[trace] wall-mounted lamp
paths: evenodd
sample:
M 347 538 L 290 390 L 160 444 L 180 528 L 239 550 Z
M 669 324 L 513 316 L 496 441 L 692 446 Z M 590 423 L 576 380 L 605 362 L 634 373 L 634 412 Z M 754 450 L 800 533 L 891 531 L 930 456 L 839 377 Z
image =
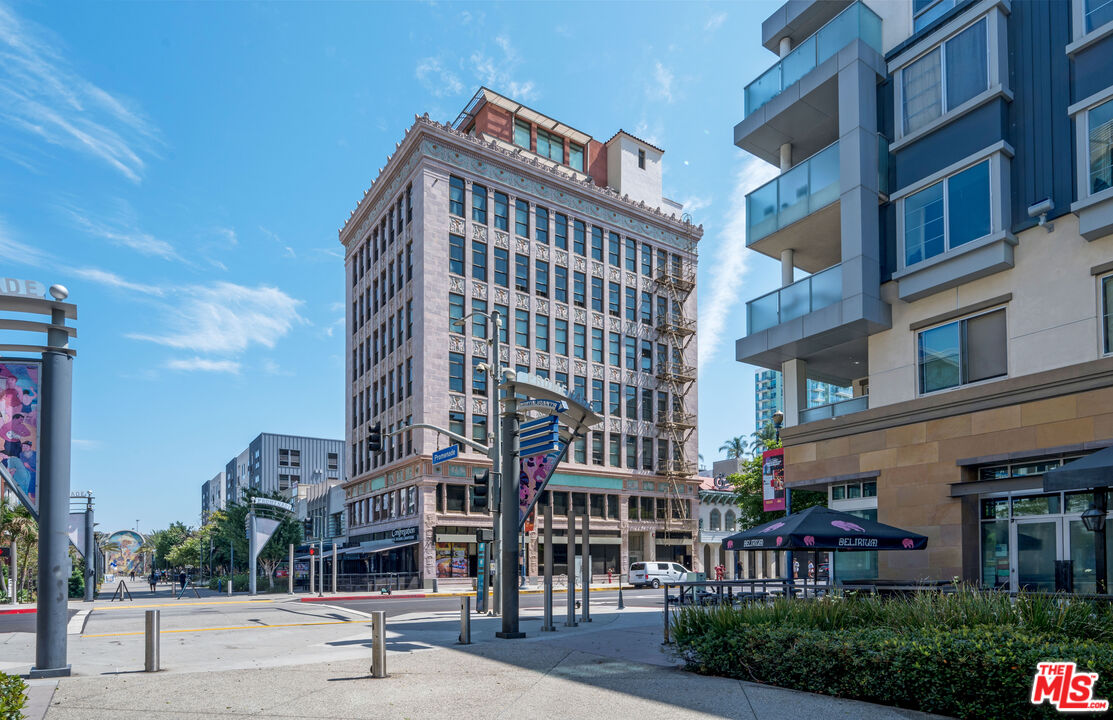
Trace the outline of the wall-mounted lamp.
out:
M 1050 233 L 1054 227 L 1054 222 L 1048 222 L 1047 217 L 1048 213 L 1054 209 L 1054 204 L 1050 197 L 1040 202 L 1032 205 L 1028 207 L 1028 215 L 1032 218 L 1039 217 L 1039 226 L 1044 228 Z

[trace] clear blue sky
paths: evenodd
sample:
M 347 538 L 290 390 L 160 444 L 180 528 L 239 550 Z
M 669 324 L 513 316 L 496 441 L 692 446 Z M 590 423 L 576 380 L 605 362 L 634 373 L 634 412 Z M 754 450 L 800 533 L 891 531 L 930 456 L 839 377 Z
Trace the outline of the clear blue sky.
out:
M 734 362 L 734 340 L 745 332 L 745 302 L 779 284 L 778 265 L 744 250 L 744 194 L 775 172 L 732 146 L 732 126 L 741 119 L 742 88 L 776 59 L 760 46 L 760 23 L 778 3 L 515 3 L 297 4 L 0 2 L 0 274 L 67 285 L 79 310 L 75 384 L 73 489 L 95 491 L 101 529 L 155 529 L 175 520 L 198 523 L 201 486 L 260 431 L 343 438 L 343 266 L 337 231 L 417 113 L 451 121 L 479 86 L 484 84 L 604 140 L 621 127 L 665 148 L 665 194 L 682 202 L 706 231 L 700 249 L 700 449 L 709 464 L 725 439 L 753 431 L 753 368 Z

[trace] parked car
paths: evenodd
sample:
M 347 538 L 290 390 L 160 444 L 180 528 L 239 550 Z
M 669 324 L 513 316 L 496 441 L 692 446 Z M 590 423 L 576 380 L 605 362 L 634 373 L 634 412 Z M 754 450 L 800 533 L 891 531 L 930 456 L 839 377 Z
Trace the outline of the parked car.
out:
M 636 587 L 651 586 L 656 589 L 664 582 L 678 582 L 683 580 L 689 571 L 679 564 L 668 562 L 637 562 L 630 565 L 629 580 Z

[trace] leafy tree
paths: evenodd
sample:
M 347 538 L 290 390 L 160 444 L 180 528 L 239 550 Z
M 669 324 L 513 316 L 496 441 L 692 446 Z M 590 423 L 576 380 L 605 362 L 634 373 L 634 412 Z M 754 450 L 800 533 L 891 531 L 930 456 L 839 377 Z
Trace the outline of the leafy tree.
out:
M 728 478 L 734 488 L 734 499 L 740 510 L 738 521 L 738 527 L 743 530 L 751 528 L 784 516 L 783 511 L 764 512 L 763 507 L 762 478 L 762 459 L 760 455 L 754 455 L 743 460 L 739 473 L 731 474 Z M 827 496 L 825 492 L 798 490 L 791 490 L 792 513 L 799 512 L 816 505 L 826 506 Z M 773 441 L 774 447 L 780 447 L 779 441 Z
M 728 458 L 743 458 L 747 450 L 748 444 L 742 436 L 738 436 L 730 439 L 719 448 L 719 452 L 725 452 Z
M 772 423 L 766 422 L 763 427 L 751 434 L 750 450 L 753 454 L 757 455 L 765 450 L 774 448 L 780 446 L 779 439 L 779 432 Z
M 193 534 L 182 542 L 174 546 L 165 557 L 166 563 L 172 567 L 182 567 L 189 566 L 196 567 L 199 561 L 200 539 L 198 535 Z
M 176 521 L 164 530 L 158 530 L 149 534 L 147 539 L 149 544 L 154 548 L 156 566 L 164 569 L 174 566 L 174 563 L 169 562 L 169 557 L 173 549 L 188 540 L 192 533 L 192 528 L 180 522 Z

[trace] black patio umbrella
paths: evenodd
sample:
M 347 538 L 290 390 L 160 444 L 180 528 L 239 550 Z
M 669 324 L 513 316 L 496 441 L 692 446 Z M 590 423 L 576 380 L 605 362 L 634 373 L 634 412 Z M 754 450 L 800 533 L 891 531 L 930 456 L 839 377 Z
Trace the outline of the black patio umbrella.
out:
M 916 550 L 925 548 L 928 540 L 925 536 L 821 506 L 814 506 L 803 511 L 727 537 L 721 541 L 724 550 L 814 550 L 818 549 L 851 551 L 868 550 Z

